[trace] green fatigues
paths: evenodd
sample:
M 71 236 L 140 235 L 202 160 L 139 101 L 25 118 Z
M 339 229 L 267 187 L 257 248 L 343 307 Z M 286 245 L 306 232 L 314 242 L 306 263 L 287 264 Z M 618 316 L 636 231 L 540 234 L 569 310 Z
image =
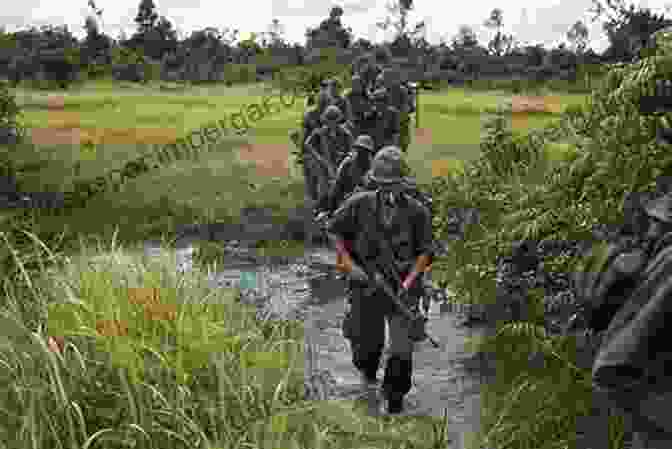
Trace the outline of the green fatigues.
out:
M 399 85 L 387 90 L 390 92 L 390 105 L 398 109 L 399 113 L 400 128 L 399 145 L 403 152 L 406 152 L 410 143 L 410 95 L 406 88 L 402 85 Z
M 365 69 L 360 72 L 360 76 L 364 82 L 365 87 L 367 90 L 371 90 L 375 89 L 375 85 L 376 79 L 383 70 L 377 65 L 368 65 Z
M 354 126 L 353 139 L 359 137 L 362 133 L 363 128 L 366 119 L 367 113 L 372 113 L 373 111 L 370 101 L 365 94 L 355 94 L 353 91 L 346 94 L 345 98 L 349 105 L 352 116 L 352 121 Z
M 598 329 L 607 326 L 592 371 L 595 393 L 603 396 L 631 419 L 635 436 L 635 449 L 656 449 L 672 447 L 672 420 L 667 413 L 672 394 L 672 385 L 668 371 L 672 363 L 672 352 L 669 347 L 670 328 L 664 321 L 672 311 L 672 246 L 655 252 L 647 262 L 644 271 L 634 277 L 614 276 L 614 263 L 609 262 L 600 282 L 605 290 L 595 298 L 600 306 L 591 315 L 591 327 L 597 324 Z M 609 254 L 614 254 L 612 261 L 622 250 L 612 245 Z M 610 276 L 613 283 L 604 283 Z M 605 302 L 599 303 L 599 297 L 605 298 Z
M 343 324 L 344 336 L 350 340 L 353 354 L 353 364 L 370 380 L 375 380 L 385 342 L 385 321 L 387 320 L 390 331 L 390 355 L 386 364 L 382 390 L 387 397 L 402 397 L 411 390 L 413 344 L 406 321 L 392 301 L 379 290 L 370 288 L 371 284 L 349 280 L 349 301 L 350 309 Z M 395 264 L 403 279 L 412 269 L 418 256 L 432 253 L 432 236 L 431 213 L 418 201 L 408 198 L 399 204 L 390 225 L 385 228 L 385 236 L 370 235 L 370 230 L 375 226 L 376 214 L 378 199 L 376 191 L 360 191 L 349 197 L 327 223 L 327 231 L 344 240 L 352 242 L 351 255 L 356 264 L 369 260 L 375 260 L 378 255 L 371 239 L 387 238 L 396 256 Z M 421 275 L 413 284 L 406 297 L 410 308 L 417 307 L 423 292 Z M 395 281 L 388 279 L 393 288 L 398 288 Z
M 396 145 L 399 143 L 394 141 L 394 136 L 400 134 L 400 115 L 398 110 L 392 106 L 387 106 L 381 111 L 375 111 L 372 117 L 364 122 L 362 133 L 370 135 L 374 139 L 376 151 L 387 145 Z
M 329 129 L 326 125 L 314 130 L 306 140 L 306 145 L 312 145 L 318 153 L 318 154 L 331 163 L 332 167 L 337 167 L 350 150 L 353 140 L 351 133 L 342 125 L 337 126 L 333 135 L 329 133 Z M 310 160 L 310 165 L 311 179 L 314 179 L 316 186 L 312 199 L 318 201 L 328 193 L 330 181 L 327 169 L 318 163 L 307 150 L 304 157 Z
M 318 194 L 319 180 L 318 173 L 322 173 L 310 156 L 306 159 L 305 148 L 302 148 L 303 171 L 305 183 L 306 193 L 308 197 L 313 199 L 318 198 Z M 315 130 L 320 128 L 321 124 L 320 117 L 320 111 L 316 109 L 308 110 L 304 115 L 303 126 L 303 136 L 302 141 L 304 142 Z
M 366 150 L 359 149 L 357 153 L 350 153 L 343 161 L 339 167 L 336 181 L 330 190 L 329 194 L 322 199 L 318 207 L 321 210 L 333 212 L 347 196 L 353 192 L 357 186 L 361 185 L 365 174 L 370 169 L 370 156 L 366 154 Z

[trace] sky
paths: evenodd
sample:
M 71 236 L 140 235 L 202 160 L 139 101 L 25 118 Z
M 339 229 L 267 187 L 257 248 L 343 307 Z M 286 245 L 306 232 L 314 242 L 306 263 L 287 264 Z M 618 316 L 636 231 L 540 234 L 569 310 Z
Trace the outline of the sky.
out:
M 386 5 L 390 0 L 255 0 L 236 1 L 222 0 L 154 0 L 159 14 L 168 17 L 183 37 L 193 31 L 207 27 L 240 29 L 242 35 L 251 32 L 267 31 L 272 20 L 276 17 L 284 27 L 286 40 L 305 44 L 305 28 L 317 26 L 333 6 L 338 5 L 345 11 L 341 22 L 347 27 L 351 27 L 356 38 L 361 37 L 377 42 L 391 38 L 374 25 L 386 16 Z M 592 16 L 588 11 L 592 5 L 591 0 L 549 0 L 540 8 L 538 0 L 500 0 L 493 2 L 479 0 L 467 3 L 432 0 L 415 0 L 415 8 L 410 17 L 411 24 L 424 20 L 426 24 L 426 39 L 436 45 L 443 39 L 449 42 L 461 25 L 470 25 L 482 44 L 490 40 L 493 32 L 482 25 L 494 7 L 503 9 L 504 31 L 512 34 L 523 44 L 540 44 L 551 47 L 566 41 L 566 32 L 576 20 L 582 19 L 588 26 L 590 45 L 597 52 L 606 49 L 607 41 L 601 28 L 601 22 L 591 22 Z M 90 13 L 86 0 L 23 0 L 4 5 L 0 25 L 11 31 L 29 26 L 54 25 L 67 25 L 78 38 L 84 35 L 83 25 L 86 15 Z M 103 31 L 116 39 L 122 30 L 129 35 L 135 31 L 134 19 L 140 0 L 96 0 L 96 6 L 103 10 L 101 26 Z M 632 3 L 663 13 L 672 0 L 641 0 Z

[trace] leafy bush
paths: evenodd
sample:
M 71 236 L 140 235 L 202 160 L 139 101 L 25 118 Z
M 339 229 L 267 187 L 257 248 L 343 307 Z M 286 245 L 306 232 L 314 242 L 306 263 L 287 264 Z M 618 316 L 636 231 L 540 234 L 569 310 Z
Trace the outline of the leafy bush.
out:
M 591 241 L 596 224 L 609 225 L 623 222 L 621 203 L 628 193 L 653 191 L 658 176 L 672 174 L 672 153 L 656 139 L 657 128 L 670 125 L 666 117 L 645 116 L 639 113 L 639 98 L 652 91 L 656 80 L 669 79 L 672 71 L 672 37 L 663 35 L 654 54 L 636 63 L 610 66 L 603 82 L 596 88 L 585 106 L 566 110 L 559 120 L 538 131 L 523 136 L 510 132 L 502 111 L 489 123 L 480 158 L 465 165 L 465 174 L 433 180 L 436 210 L 462 206 L 477 207 L 481 213 L 481 223 L 468 231 L 463 242 L 455 242 L 449 254 L 435 262 L 436 277 L 467 301 L 487 303 L 494 299 L 494 261 L 509 250 L 516 240 Z M 497 381 L 489 384 L 485 396 L 484 428 L 488 445 L 494 447 L 570 447 L 574 444 L 577 420 L 587 414 L 591 398 L 588 369 L 576 367 L 578 346 L 570 339 L 551 335 L 533 318 L 526 322 L 515 322 L 501 327 L 494 338 L 487 340 L 497 360 Z M 609 418 L 609 447 L 622 447 L 623 423 L 616 416 Z M 448 227 L 443 212 L 435 220 L 435 230 L 441 236 Z M 551 161 L 546 156 L 559 149 L 558 142 L 565 144 L 566 154 Z M 529 361 L 537 355 L 545 362 L 537 369 Z M 566 260 L 562 265 L 571 272 L 578 260 Z

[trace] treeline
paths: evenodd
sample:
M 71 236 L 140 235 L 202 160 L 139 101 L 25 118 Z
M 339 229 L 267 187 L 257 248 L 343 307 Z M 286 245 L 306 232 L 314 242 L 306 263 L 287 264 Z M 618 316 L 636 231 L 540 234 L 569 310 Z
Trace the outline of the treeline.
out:
M 609 48 L 600 55 L 587 48 L 588 28 L 579 20 L 567 32 L 568 43 L 549 50 L 539 45 L 520 45 L 515 36 L 503 33 L 504 13 L 496 7 L 484 23 L 496 32 L 490 42 L 481 44 L 470 27 L 462 26 L 452 41 L 431 46 L 424 38 L 424 22 L 409 28 L 407 15 L 413 8 L 413 1 L 398 1 L 388 8 L 389 17 L 378 25 L 382 28 L 394 27 L 397 36 L 391 41 L 376 46 L 365 39 L 355 39 L 350 29 L 341 23 L 342 8 L 334 7 L 319 25 L 306 31 L 306 45 L 288 44 L 284 38 L 281 24 L 275 19 L 266 32 L 257 33 L 245 40 L 240 40 L 238 30 L 205 27 L 180 40 L 171 21 L 158 13 L 153 0 L 141 0 L 135 17 L 136 33 L 114 39 L 101 31 L 102 12 L 89 0 L 90 13 L 84 21 L 86 36 L 78 40 L 65 26 L 46 26 L 11 32 L 0 31 L 0 75 L 16 85 L 24 80 L 38 86 L 67 88 L 73 82 L 102 77 L 135 82 L 158 80 L 178 82 L 252 82 L 266 79 L 281 68 L 309 65 L 334 57 L 340 65 L 349 64 L 364 54 L 375 52 L 379 62 L 394 64 L 405 69 L 409 79 L 454 82 L 478 80 L 519 78 L 540 81 L 559 79 L 574 82 L 600 72 L 603 63 L 633 61 L 646 48 L 652 33 L 671 24 L 669 20 L 644 8 L 626 7 L 623 2 L 607 2 L 607 6 L 597 6 L 595 13 L 609 18 L 604 28 L 610 42 Z

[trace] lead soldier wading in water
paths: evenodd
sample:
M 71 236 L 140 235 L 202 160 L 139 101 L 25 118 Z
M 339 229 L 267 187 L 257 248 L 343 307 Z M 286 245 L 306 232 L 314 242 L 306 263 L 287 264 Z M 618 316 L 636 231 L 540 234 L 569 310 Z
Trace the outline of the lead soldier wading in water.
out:
M 424 326 L 424 322 L 412 322 L 402 314 L 401 310 L 379 286 L 381 278 L 396 290 L 397 297 L 402 298 L 409 309 L 418 310 L 420 298 L 424 295 L 422 277 L 433 256 L 431 212 L 422 203 L 406 193 L 402 167 L 402 152 L 396 147 L 386 147 L 377 153 L 372 162 L 366 185 L 370 188 L 355 193 L 347 199 L 326 223 L 326 230 L 342 257 L 341 270 L 348 275 L 348 300 L 350 308 L 343 323 L 344 337 L 350 340 L 354 365 L 360 371 L 364 396 L 373 412 L 377 412 L 378 402 L 377 374 L 385 343 L 385 320 L 389 327 L 389 353 L 381 389 L 387 404 L 387 412 L 395 414 L 403 411 L 404 396 L 411 390 L 414 345 L 420 334 L 417 325 Z

